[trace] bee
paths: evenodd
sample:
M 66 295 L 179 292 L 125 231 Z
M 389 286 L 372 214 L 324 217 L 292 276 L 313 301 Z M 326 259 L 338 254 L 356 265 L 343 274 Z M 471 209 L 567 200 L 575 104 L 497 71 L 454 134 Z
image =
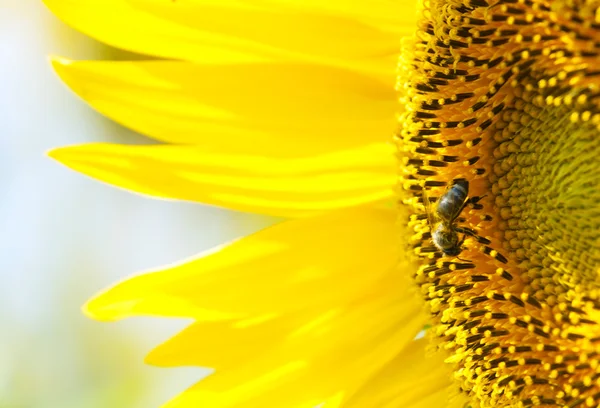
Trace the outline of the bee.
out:
M 455 221 L 462 211 L 466 204 L 468 199 L 469 185 L 468 181 L 462 180 L 457 180 L 453 185 L 449 187 L 439 199 L 435 206 L 435 210 L 431 210 L 431 203 L 425 194 L 425 189 L 423 189 L 423 201 L 427 214 L 433 243 L 444 254 L 450 256 L 458 256 L 462 250 L 461 246 L 465 239 L 465 235 L 459 240 L 458 233 L 465 230 L 455 226 Z

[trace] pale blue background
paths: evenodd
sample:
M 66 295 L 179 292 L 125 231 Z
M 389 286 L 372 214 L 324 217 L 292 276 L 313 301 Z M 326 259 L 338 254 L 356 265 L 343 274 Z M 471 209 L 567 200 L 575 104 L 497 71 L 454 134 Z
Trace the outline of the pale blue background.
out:
M 166 264 L 194 255 L 202 250 L 257 229 L 267 222 L 260 217 L 234 213 L 192 204 L 152 200 L 112 188 L 73 172 L 43 155 L 51 147 L 93 141 L 107 141 L 125 143 L 149 143 L 146 139 L 130 132 L 100 116 L 68 90 L 53 73 L 47 61 L 48 53 L 79 59 L 124 58 L 123 54 L 102 45 L 69 28 L 48 12 L 39 0 L 0 0 L 0 408 L 100 408 L 125 406 L 135 408 L 155 407 L 193 383 L 199 376 L 199 370 L 167 370 L 145 366 L 141 360 L 151 348 L 183 326 L 183 322 L 143 319 L 108 324 L 89 321 L 80 312 L 80 305 L 96 291 L 129 274 Z

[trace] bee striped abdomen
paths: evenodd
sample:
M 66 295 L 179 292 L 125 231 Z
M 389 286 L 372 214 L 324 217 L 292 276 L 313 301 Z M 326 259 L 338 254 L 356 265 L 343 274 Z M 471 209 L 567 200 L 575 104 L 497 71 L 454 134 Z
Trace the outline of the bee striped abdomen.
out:
M 469 185 L 468 181 L 459 180 L 452 186 L 440 198 L 436 210 L 439 217 L 446 223 L 451 224 L 453 221 L 459 214 L 467 198 L 468 194 Z

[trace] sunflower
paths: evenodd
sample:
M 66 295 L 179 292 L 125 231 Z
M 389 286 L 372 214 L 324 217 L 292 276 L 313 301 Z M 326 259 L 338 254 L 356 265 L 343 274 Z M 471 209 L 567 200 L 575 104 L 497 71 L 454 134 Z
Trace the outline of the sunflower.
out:
M 161 366 L 206 366 L 215 371 L 168 403 L 166 407 L 453 407 L 600 407 L 600 182 L 596 174 L 599 150 L 600 3 L 592 1 L 482 0 L 408 2 L 373 0 L 368 2 L 296 0 L 45 0 L 49 8 L 67 23 L 102 42 L 150 57 L 134 61 L 75 61 L 53 58 L 53 67 L 66 84 L 101 113 L 160 142 L 149 146 L 91 144 L 54 149 L 49 155 L 71 168 L 113 185 L 153 197 L 186 200 L 286 218 L 281 223 L 178 264 L 129 278 L 88 301 L 83 310 L 94 319 L 113 320 L 142 315 L 192 318 L 194 323 L 150 353 L 146 361 Z

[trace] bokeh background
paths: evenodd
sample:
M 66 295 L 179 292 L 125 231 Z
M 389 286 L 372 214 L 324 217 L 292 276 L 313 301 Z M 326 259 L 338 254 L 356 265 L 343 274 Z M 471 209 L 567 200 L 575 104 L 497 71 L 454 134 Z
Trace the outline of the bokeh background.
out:
M 153 200 L 110 187 L 73 172 L 46 157 L 45 152 L 53 147 L 94 141 L 136 144 L 153 142 L 111 122 L 94 111 L 68 90 L 51 70 L 47 58 L 51 54 L 77 59 L 126 59 L 132 56 L 101 44 L 69 28 L 52 15 L 39 0 L 0 0 L 0 408 L 155 408 L 192 384 L 204 373 L 201 369 L 160 369 L 144 365 L 142 360 L 148 351 L 186 325 L 184 321 L 153 319 L 132 319 L 116 323 L 101 323 L 87 320 L 79 310 L 85 300 L 101 289 L 135 272 L 151 269 L 194 255 L 208 248 L 256 230 L 270 222 L 264 218 L 188 203 Z

